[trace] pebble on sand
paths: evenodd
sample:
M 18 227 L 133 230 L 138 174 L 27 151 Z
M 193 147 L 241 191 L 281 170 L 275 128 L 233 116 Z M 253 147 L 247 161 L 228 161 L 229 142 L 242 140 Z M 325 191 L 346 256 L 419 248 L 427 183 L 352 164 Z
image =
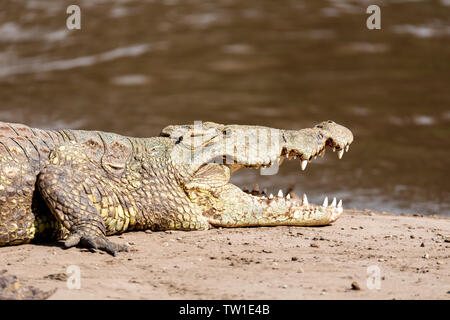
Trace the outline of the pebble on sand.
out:
M 355 281 L 354 280 L 351 284 L 351 289 L 354 290 L 361 290 L 359 284 Z

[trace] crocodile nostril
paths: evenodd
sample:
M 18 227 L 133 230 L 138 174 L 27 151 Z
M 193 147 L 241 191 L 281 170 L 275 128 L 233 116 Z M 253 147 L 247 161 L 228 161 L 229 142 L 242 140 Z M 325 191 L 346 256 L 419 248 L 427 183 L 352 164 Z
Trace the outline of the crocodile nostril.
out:
M 329 123 L 334 123 L 334 121 L 330 120 L 326 121 Z

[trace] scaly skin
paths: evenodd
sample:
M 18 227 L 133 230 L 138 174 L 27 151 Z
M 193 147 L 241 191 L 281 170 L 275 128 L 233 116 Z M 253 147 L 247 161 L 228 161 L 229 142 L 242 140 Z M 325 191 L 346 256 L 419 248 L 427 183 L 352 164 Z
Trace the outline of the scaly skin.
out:
M 229 183 L 231 173 L 242 167 L 272 169 L 285 158 L 298 157 L 304 166 L 317 155 L 322 155 L 326 146 L 337 149 L 340 156 L 353 140 L 353 134 L 347 129 L 329 120 L 312 128 L 295 131 L 272 129 L 258 126 L 224 125 L 209 122 L 199 125 L 169 126 L 162 130 L 160 137 L 144 138 L 133 138 L 98 131 L 33 129 L 21 124 L 0 123 L 0 246 L 40 241 L 64 240 L 65 248 L 77 245 L 104 250 L 114 255 L 118 252 L 127 250 L 127 246 L 111 242 L 105 236 L 132 230 L 201 230 L 216 226 L 231 227 L 289 225 L 301 226 L 330 224 L 342 214 L 342 205 L 318 206 L 297 199 L 294 194 L 271 197 L 255 191 L 250 194 Z

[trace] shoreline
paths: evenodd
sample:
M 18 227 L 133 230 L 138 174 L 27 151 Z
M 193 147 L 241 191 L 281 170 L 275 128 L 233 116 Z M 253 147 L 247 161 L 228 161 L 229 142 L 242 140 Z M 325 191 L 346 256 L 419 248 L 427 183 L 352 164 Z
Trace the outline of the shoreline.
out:
M 345 210 L 341 218 L 332 225 L 321 227 L 283 227 L 219 228 L 202 231 L 131 232 L 109 237 L 112 241 L 130 244 L 131 250 L 114 257 L 102 252 L 76 248 L 65 250 L 58 245 L 43 245 L 29 244 L 17 246 L 0 247 L 0 261 L 4 261 L 0 270 L 6 270 L 5 274 L 17 276 L 22 287 L 31 286 L 53 293 L 48 299 L 300 299 L 450 299 L 450 217 L 397 214 L 367 210 Z M 68 266 L 80 267 L 80 289 L 68 289 Z

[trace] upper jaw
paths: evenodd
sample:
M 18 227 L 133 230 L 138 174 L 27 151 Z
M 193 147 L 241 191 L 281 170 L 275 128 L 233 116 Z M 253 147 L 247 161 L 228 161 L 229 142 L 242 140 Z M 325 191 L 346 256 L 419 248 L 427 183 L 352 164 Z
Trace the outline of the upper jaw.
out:
M 234 171 L 239 168 L 244 167 L 251 167 L 256 168 L 263 167 L 269 167 L 276 163 L 281 164 L 284 159 L 299 159 L 300 161 L 302 170 L 304 170 L 309 162 L 319 156 L 323 157 L 327 146 L 335 152 L 340 160 L 344 153 L 348 151 L 351 143 L 353 142 L 353 135 L 349 129 L 330 121 L 326 121 L 319 124 L 312 128 L 297 130 L 279 130 L 278 144 L 274 144 L 272 140 L 268 143 L 269 147 L 266 153 L 258 153 L 258 149 L 250 146 L 250 151 L 245 154 L 248 157 L 236 157 L 230 161 L 226 162 L 230 157 L 224 158 L 224 164 L 226 164 Z
M 193 174 L 207 163 L 216 163 L 228 165 L 232 169 L 243 167 L 267 167 L 281 161 L 285 158 L 300 158 L 302 170 L 306 167 L 307 162 L 318 156 L 323 154 L 327 146 L 338 152 L 338 157 L 341 158 L 343 154 L 349 147 L 353 140 L 353 136 L 350 130 L 332 121 L 325 121 L 312 128 L 297 130 L 282 130 L 259 126 L 231 125 L 224 125 L 207 122 L 200 127 L 188 126 L 171 126 L 164 129 L 161 135 L 172 138 L 175 142 L 171 152 L 172 162 L 187 168 Z

